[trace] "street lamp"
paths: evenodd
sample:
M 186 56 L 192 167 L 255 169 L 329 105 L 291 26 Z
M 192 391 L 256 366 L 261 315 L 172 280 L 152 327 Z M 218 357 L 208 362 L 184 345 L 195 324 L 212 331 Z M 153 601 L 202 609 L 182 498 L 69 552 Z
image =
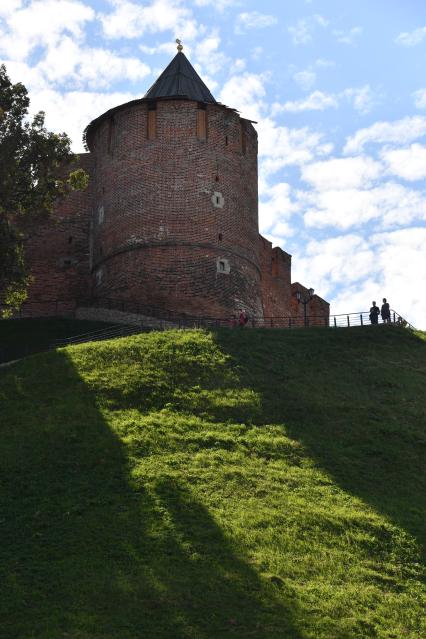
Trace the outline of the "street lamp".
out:
M 298 302 L 298 303 L 302 303 L 304 307 L 304 326 L 306 327 L 308 326 L 307 315 L 307 304 L 311 301 L 314 294 L 314 290 L 315 289 L 312 288 L 308 289 L 308 297 L 302 299 L 302 294 L 299 288 L 296 292 L 296 298 Z

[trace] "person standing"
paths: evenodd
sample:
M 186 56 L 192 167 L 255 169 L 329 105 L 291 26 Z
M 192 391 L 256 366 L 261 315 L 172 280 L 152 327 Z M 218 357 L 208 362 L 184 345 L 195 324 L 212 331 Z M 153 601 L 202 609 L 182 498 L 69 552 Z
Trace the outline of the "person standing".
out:
M 390 308 L 389 304 L 386 299 L 387 298 L 383 298 L 383 303 L 381 307 L 381 313 L 382 319 L 385 324 L 391 323 L 391 319 Z
M 370 309 L 369 316 L 371 324 L 373 324 L 377 325 L 378 323 L 378 318 L 380 314 L 380 310 L 375 301 L 372 302 L 373 306 Z

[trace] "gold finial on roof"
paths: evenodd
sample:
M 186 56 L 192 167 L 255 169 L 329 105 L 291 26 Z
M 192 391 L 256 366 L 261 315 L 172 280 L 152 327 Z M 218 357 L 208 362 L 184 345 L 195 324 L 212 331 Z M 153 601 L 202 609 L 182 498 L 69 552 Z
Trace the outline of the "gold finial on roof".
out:
M 181 40 L 177 38 L 175 41 L 176 42 L 178 46 L 177 47 L 178 52 L 181 52 L 183 50 L 183 46 Z

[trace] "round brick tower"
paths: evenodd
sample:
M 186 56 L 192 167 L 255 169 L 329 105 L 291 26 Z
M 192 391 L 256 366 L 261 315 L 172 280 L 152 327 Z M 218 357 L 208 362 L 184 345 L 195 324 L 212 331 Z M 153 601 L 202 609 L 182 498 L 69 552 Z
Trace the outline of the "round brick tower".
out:
M 240 118 L 236 111 L 218 103 L 180 50 L 144 98 L 114 108 L 94 120 L 86 129 L 86 142 L 94 158 L 93 200 L 94 206 L 91 235 L 91 262 L 94 298 L 121 301 L 128 309 L 133 303 L 148 314 L 169 312 L 194 316 L 228 317 L 242 307 L 252 316 L 262 317 L 259 252 L 257 175 L 257 134 L 251 122 Z

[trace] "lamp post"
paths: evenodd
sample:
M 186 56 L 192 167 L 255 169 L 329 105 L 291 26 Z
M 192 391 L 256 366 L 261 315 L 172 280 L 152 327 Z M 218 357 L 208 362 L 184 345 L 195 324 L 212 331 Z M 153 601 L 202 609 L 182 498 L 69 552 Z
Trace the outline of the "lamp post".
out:
M 306 327 L 308 326 L 307 313 L 307 304 L 311 301 L 314 294 L 314 290 L 315 289 L 312 288 L 308 289 L 308 297 L 302 299 L 302 294 L 300 290 L 296 290 L 296 298 L 298 302 L 298 303 L 302 303 L 304 307 L 304 326 Z

